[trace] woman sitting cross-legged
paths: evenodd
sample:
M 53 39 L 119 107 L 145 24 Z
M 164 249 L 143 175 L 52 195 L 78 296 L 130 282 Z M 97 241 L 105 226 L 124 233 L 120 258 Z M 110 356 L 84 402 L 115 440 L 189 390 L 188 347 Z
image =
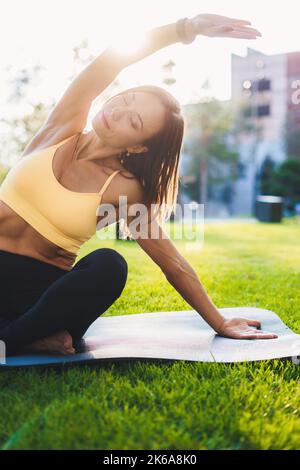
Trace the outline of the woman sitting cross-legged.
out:
M 167 280 L 219 335 L 239 339 L 262 339 L 275 338 L 275 334 L 258 330 L 260 322 L 241 318 L 227 319 L 222 316 L 207 294 L 194 270 L 163 231 L 161 222 L 170 214 L 176 202 L 178 187 L 180 154 L 184 131 L 184 121 L 179 104 L 173 96 L 162 88 L 149 85 L 133 87 L 109 98 L 93 118 L 91 131 L 84 132 L 90 107 L 94 99 L 105 90 L 122 70 L 163 48 L 178 42 L 189 44 L 199 35 L 252 39 L 261 34 L 246 21 L 214 15 L 201 14 L 191 19 L 181 19 L 174 23 L 155 28 L 147 32 L 141 47 L 133 53 L 119 54 L 112 46 L 106 49 L 75 77 L 49 115 L 45 123 L 28 144 L 18 162 L 9 172 L 0 189 L 0 253 L 1 297 L 0 340 L 5 342 L 7 355 L 28 349 L 71 354 L 89 326 L 119 298 L 126 284 L 128 269 L 126 259 L 116 250 L 104 247 L 96 249 L 75 263 L 80 246 L 94 235 L 96 230 L 117 221 L 125 215 L 129 231 L 134 219 L 131 210 L 135 204 L 142 204 L 146 210 L 141 220 L 144 235 L 132 235 L 139 245 L 161 269 Z M 105 206 L 110 208 L 108 218 L 101 212 Z M 121 198 L 126 198 L 126 204 L 120 203 Z M 152 206 L 158 208 L 153 215 Z

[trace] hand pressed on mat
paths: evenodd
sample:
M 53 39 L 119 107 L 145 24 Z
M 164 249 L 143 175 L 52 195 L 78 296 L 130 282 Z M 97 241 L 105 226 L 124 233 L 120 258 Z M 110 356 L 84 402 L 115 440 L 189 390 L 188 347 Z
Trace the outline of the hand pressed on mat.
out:
M 260 328 L 262 324 L 256 320 L 250 320 L 243 318 L 231 318 L 229 319 L 225 319 L 219 328 L 218 327 L 217 333 L 222 336 L 234 339 L 273 339 L 279 337 L 274 333 L 252 329 L 250 326 Z

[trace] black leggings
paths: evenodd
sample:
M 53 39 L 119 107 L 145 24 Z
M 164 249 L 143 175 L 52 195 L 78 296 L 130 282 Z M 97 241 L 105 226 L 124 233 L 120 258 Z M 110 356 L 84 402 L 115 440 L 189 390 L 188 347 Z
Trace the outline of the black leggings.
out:
M 1 296 L 0 311 L 0 340 L 5 342 L 6 355 L 13 355 L 21 352 L 24 347 L 37 340 L 51 335 L 65 328 L 70 333 L 73 339 L 73 345 L 76 349 L 75 343 L 79 341 L 92 323 L 112 305 L 121 294 L 126 284 L 128 269 L 127 263 L 123 256 L 114 249 L 106 248 L 99 248 L 83 257 L 68 271 L 28 256 L 8 252 L 0 250 L 0 292 Z

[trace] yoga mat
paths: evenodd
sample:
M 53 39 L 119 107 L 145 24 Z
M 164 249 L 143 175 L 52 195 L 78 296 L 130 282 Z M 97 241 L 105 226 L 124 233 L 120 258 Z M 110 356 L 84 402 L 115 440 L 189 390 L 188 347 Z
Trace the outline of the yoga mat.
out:
M 261 330 L 277 333 L 278 338 L 270 339 L 241 340 L 219 337 L 195 310 L 157 312 L 112 316 L 101 316 L 89 327 L 79 345 L 76 354 L 67 356 L 26 351 L 23 355 L 8 356 L 0 365 L 4 368 L 11 367 L 21 367 L 94 363 L 105 360 L 138 359 L 161 359 L 227 363 L 282 358 L 290 358 L 296 361 L 300 358 L 300 335 L 296 334 L 284 324 L 277 314 L 271 311 L 252 307 L 240 307 L 236 308 L 220 308 L 219 310 L 226 318 L 239 317 L 261 321 Z

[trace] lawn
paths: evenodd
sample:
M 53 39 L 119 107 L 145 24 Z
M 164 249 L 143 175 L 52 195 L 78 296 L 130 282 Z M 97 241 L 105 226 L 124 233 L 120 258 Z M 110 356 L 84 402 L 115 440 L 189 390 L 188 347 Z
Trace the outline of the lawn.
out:
M 1 410 L 0 447 L 8 449 L 242 449 L 300 449 L 300 409 L 299 366 L 286 359 L 251 363 L 227 364 L 151 361 L 108 363 L 103 365 L 21 370 L 0 370 Z M 300 334 L 300 224 L 286 219 L 280 224 L 268 224 L 241 222 L 209 224 L 205 226 L 205 244 L 197 251 L 187 249 L 184 241 L 175 241 L 179 250 L 193 266 L 217 307 L 250 306 L 269 309 L 277 313 L 290 328 Z M 129 267 L 129 278 L 122 295 L 104 315 L 170 310 L 182 310 L 191 308 L 167 281 L 161 271 L 134 241 L 101 240 L 96 237 L 83 246 L 79 257 L 100 246 L 106 246 L 116 249 L 126 257 Z

